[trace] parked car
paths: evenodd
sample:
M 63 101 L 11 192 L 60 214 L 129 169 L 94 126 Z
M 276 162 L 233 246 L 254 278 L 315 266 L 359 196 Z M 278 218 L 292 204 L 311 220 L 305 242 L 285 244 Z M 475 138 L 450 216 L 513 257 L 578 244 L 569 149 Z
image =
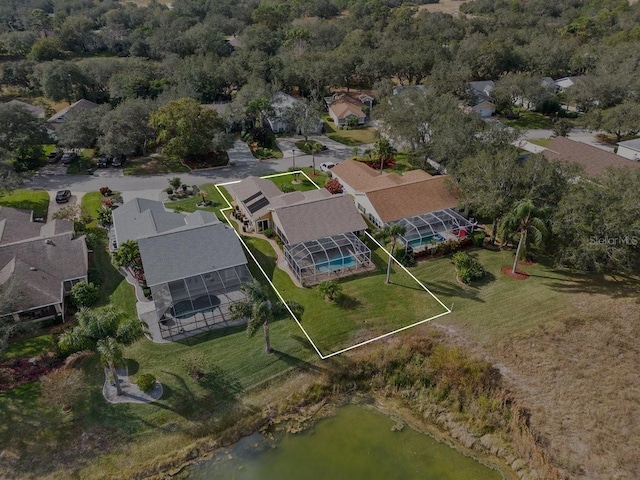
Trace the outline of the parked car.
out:
M 63 164 L 67 165 L 77 158 L 77 154 L 73 152 L 67 152 L 62 155 L 61 159 Z
M 112 163 L 113 159 L 114 158 L 109 155 L 102 155 L 98 158 L 97 163 L 97 167 L 100 168 L 108 168 Z
M 64 152 L 60 151 L 53 151 L 48 154 L 48 163 L 53 164 L 53 163 L 57 163 L 62 157 Z
M 115 167 L 123 167 L 126 161 L 127 157 L 123 154 L 119 154 L 114 157 L 112 162 L 112 166 Z
M 61 190 L 56 193 L 56 198 L 55 196 L 56 203 L 68 203 L 71 196 L 71 194 L 70 190 Z
M 324 162 L 326 163 L 322 163 L 320 166 L 321 171 L 325 172 L 329 172 L 336 164 L 333 162 Z

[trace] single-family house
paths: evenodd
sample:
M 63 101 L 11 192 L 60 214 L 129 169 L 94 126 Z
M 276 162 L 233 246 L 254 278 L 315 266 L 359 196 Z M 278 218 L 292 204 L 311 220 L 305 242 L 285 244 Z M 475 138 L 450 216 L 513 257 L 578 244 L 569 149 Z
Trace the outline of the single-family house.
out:
M 116 242 L 120 245 L 129 240 L 137 240 L 146 286 L 150 289 L 151 301 L 139 301 L 137 305 L 139 318 L 146 323 L 154 340 L 159 341 L 181 338 L 214 328 L 231 324 L 230 305 L 247 297 L 241 290 L 241 285 L 252 280 L 241 244 L 233 228 L 222 222 L 212 213 L 200 211 L 188 214 L 168 212 L 160 201 L 135 198 L 114 211 L 113 217 Z
M 356 125 L 362 125 L 366 122 L 368 115 L 373 105 L 374 99 L 372 95 L 366 92 L 360 91 L 353 91 L 351 92 L 337 92 L 329 97 L 325 97 L 325 101 L 328 111 L 336 126 L 344 126 L 349 124 L 351 117 Z
M 635 139 L 631 140 L 625 141 L 618 143 L 617 154 L 625 158 L 632 160 L 640 161 L 640 139 Z
M 283 92 L 277 92 L 271 100 L 271 107 L 272 111 L 265 119 L 274 133 L 282 133 L 291 131 L 293 127 L 290 122 L 289 113 L 290 109 L 294 107 L 301 101 L 294 97 Z M 310 134 L 318 134 L 322 132 L 323 125 L 322 120 L 319 116 L 315 122 L 315 127 L 311 128 Z M 295 132 L 300 134 L 300 131 Z
M 59 318 L 64 321 L 71 289 L 74 284 L 87 279 L 88 265 L 88 253 L 84 236 L 75 237 L 72 222 L 62 220 L 54 220 L 46 224 L 34 222 L 32 212 L 5 207 L 0 207 L 0 288 L 11 288 L 15 293 L 10 304 L 2 307 L 2 316 L 11 315 L 18 321 L 41 321 Z
M 468 235 L 475 225 L 455 210 L 457 199 L 455 192 L 450 188 L 448 175 L 432 176 L 421 170 L 412 170 L 401 175 L 394 173 L 381 173 L 358 161 L 346 160 L 333 167 L 331 174 L 344 186 L 344 191 L 351 194 L 358 210 L 374 225 L 379 228 L 389 224 L 398 223 L 404 225 L 406 231 L 401 241 L 416 251 L 427 249 L 432 245 L 447 240 L 459 239 Z
M 27 110 L 34 116 L 41 119 L 45 118 L 45 110 L 42 108 L 22 101 L 15 99 L 6 103 L 9 105 L 15 105 L 23 108 Z
M 47 125 L 49 129 L 55 131 L 56 128 L 65 121 L 69 113 L 78 111 L 94 109 L 99 107 L 99 105 L 91 101 L 85 99 L 81 99 L 56 113 L 47 120 Z
M 558 92 L 563 92 L 575 85 L 577 83 L 585 78 L 585 76 L 568 76 L 570 77 L 565 77 L 555 80 L 555 84 Z
M 490 80 L 488 81 L 479 81 L 469 82 L 468 85 L 472 98 L 471 106 L 471 110 L 479 115 L 483 118 L 487 118 L 493 115 L 496 111 L 496 107 L 493 99 L 491 96 L 491 92 L 495 87 L 495 82 Z
M 550 160 L 559 160 L 577 164 L 583 167 L 587 175 L 592 176 L 600 176 L 607 167 L 620 168 L 636 168 L 640 167 L 640 163 L 636 162 L 585 143 L 579 142 L 563 137 L 555 137 L 547 146 L 543 153 L 546 158 Z
M 256 177 L 249 177 L 228 187 L 234 199 L 235 209 L 235 217 L 242 222 L 244 231 L 263 232 L 268 229 L 272 230 L 282 242 L 285 260 L 298 281 L 308 283 L 316 283 L 331 277 L 348 275 L 373 268 L 370 250 L 357 236 L 368 228 L 349 196 L 344 194 L 332 195 L 325 189 L 321 189 L 302 192 L 283 193 L 269 180 Z

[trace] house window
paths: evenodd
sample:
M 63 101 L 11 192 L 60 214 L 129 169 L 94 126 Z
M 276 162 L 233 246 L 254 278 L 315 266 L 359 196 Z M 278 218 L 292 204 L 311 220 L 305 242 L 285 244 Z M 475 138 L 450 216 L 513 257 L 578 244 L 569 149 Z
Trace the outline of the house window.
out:
M 357 208 L 361 213 L 365 214 L 367 213 L 366 210 L 361 204 L 357 203 Z
M 257 223 L 257 232 L 261 232 L 269 228 L 269 220 L 267 219 L 263 219 L 265 220 L 259 220 Z
M 369 214 L 368 217 L 370 222 L 377 226 L 379 226 L 379 224 L 376 218 L 371 214 Z

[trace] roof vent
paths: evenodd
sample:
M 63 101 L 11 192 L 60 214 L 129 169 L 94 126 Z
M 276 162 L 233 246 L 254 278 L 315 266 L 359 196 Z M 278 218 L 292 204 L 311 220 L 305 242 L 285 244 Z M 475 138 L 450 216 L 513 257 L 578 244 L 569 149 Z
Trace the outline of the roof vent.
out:
M 32 266 L 30 268 L 31 271 L 37 271 L 37 268 Z
M 46 239 L 45 242 L 47 245 L 55 245 L 53 241 L 54 240 L 48 239 Z

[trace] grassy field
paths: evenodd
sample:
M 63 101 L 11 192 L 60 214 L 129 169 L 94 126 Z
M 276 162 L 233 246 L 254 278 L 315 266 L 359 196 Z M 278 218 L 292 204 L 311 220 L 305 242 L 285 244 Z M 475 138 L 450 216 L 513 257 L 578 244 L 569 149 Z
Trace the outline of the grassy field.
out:
M 336 126 L 328 115 L 324 115 L 323 117 L 325 128 L 326 136 L 331 139 L 340 143 L 350 146 L 361 146 L 359 145 L 374 143 L 377 139 L 377 131 L 371 127 L 358 127 L 350 130 L 337 128 Z
M 197 203 L 202 201 L 202 197 L 198 195 L 183 199 L 167 202 L 165 203 L 165 207 L 176 211 L 187 212 L 193 212 L 197 210 L 202 210 L 215 213 L 219 219 L 224 220 L 224 216 L 220 212 L 220 210 L 228 207 L 227 203 L 213 184 L 204 184 L 199 187 L 201 191 L 206 192 L 206 200 L 214 203 L 210 206 L 204 207 L 197 207 Z M 226 198 L 231 199 L 230 195 Z
M 542 139 L 530 139 L 528 140 L 529 142 L 539 146 L 546 147 L 551 143 L 552 139 L 546 139 L 540 138 Z
M 17 189 L 8 194 L 0 195 L 0 205 L 13 208 L 31 210 L 34 212 L 34 217 L 47 218 L 49 203 L 50 200 L 49 195 L 45 190 L 37 190 Z
M 185 173 L 191 170 L 176 157 L 168 157 L 160 155 L 155 155 L 150 157 L 142 157 L 131 159 L 125 164 L 124 171 L 125 175 L 146 175 L 172 173 Z
M 290 318 L 272 324 L 271 334 L 275 355 L 264 354 L 262 332 L 249 339 L 243 327 L 213 332 L 179 343 L 159 345 L 143 340 L 128 348 L 126 354 L 132 374 L 153 373 L 163 384 L 165 393 L 159 401 L 146 405 L 109 405 L 101 397 L 102 371 L 95 359 L 84 364 L 89 379 L 85 403 L 68 416 L 38 402 L 39 388 L 37 381 L 0 396 L 3 421 L 0 427 L 0 443 L 5 452 L 4 466 L 0 467 L 0 476 L 41 477 L 72 476 L 72 471 L 59 470 L 72 461 L 81 468 L 74 474 L 83 478 L 102 478 L 177 450 L 208 432 L 236 406 L 251 388 L 291 369 L 312 372 L 322 368 L 322 364 L 298 327 Z M 447 305 L 453 307 L 453 313 L 435 320 L 438 326 L 455 332 L 491 351 L 501 351 L 515 341 L 525 344 L 531 336 L 571 317 L 576 311 L 575 296 L 620 297 L 638 289 L 634 286 L 591 275 L 580 275 L 555 269 L 544 262 L 522 267 L 532 275 L 528 281 L 516 281 L 502 275 L 499 268 L 511 263 L 512 251 L 473 250 L 490 275 L 481 285 L 470 287 L 456 282 L 450 258 L 439 258 L 423 262 L 410 270 Z M 303 302 L 308 309 L 302 320 L 305 327 L 327 336 L 326 341 L 343 341 L 360 328 L 342 320 L 345 313 L 354 314 L 361 308 L 390 308 L 393 316 L 399 306 L 415 308 L 421 297 L 413 297 L 418 291 L 407 288 L 403 298 L 414 298 L 412 305 L 404 305 L 400 297 L 386 295 L 384 289 L 401 289 L 383 285 L 380 275 L 344 281 L 345 293 L 361 301 L 352 312 L 346 312 L 323 301 L 314 289 L 304 290 L 294 288 L 283 272 L 273 267 L 273 252 L 264 241 L 250 240 L 259 258 L 286 298 Z M 104 274 L 102 301 L 109 299 L 118 306 L 133 305 L 132 289 L 107 263 L 107 257 L 99 257 Z M 181 357 L 190 352 L 204 353 L 209 362 L 206 381 L 197 382 L 190 378 L 182 367 Z M 401 333 L 399 338 L 434 327 L 432 323 Z M 391 306 L 369 304 L 371 297 L 384 297 Z M 372 290 L 359 293 L 355 287 L 358 283 Z M 397 320 L 392 318 L 377 320 L 388 325 Z M 372 321 L 368 326 L 375 330 L 381 325 Z M 100 460 L 95 460 L 96 451 L 101 452 Z M 76 442 L 81 431 L 83 442 Z M 540 355 L 547 350 L 541 344 Z
M 550 118 L 540 113 L 523 110 L 519 114 L 519 118 L 513 120 L 504 118 L 500 120 L 507 125 L 525 130 L 534 129 L 553 129 L 553 123 Z

